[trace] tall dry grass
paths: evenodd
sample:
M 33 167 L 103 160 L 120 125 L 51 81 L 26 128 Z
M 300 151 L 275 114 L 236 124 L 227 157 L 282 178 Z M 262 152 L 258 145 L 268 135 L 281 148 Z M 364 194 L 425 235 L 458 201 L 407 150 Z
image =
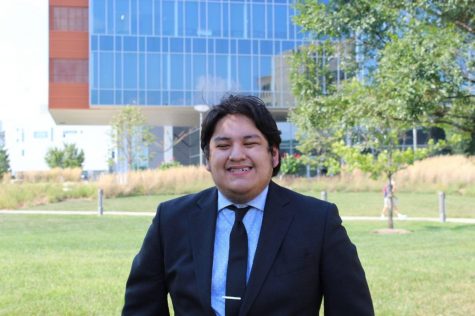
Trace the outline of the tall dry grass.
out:
M 394 177 L 399 192 L 429 192 L 444 191 L 448 193 L 466 195 L 475 195 L 475 157 L 469 157 L 458 155 L 452 156 L 437 156 L 418 161 L 413 165 L 396 173 Z M 387 179 L 381 178 L 377 180 L 373 180 L 366 174 L 358 170 L 350 172 L 342 172 L 340 175 L 332 177 L 323 177 L 307 179 L 303 178 L 281 178 L 277 182 L 301 192 L 316 192 L 324 190 L 331 191 L 350 191 L 354 192 L 371 191 L 381 191 Z
M 106 197 L 138 195 L 163 194 L 183 194 L 195 192 L 207 187 L 212 186 L 213 184 L 210 174 L 204 167 L 190 166 L 185 166 L 161 170 L 155 169 L 131 172 L 125 175 L 113 174 L 102 175 L 96 183 L 98 187 L 103 189 Z
M 76 182 L 81 180 L 81 176 L 82 168 L 69 168 L 65 169 L 59 168 L 54 168 L 46 171 L 27 171 L 17 172 L 15 176 L 16 180 L 19 181 L 34 183 L 43 182 L 53 183 L 72 182 Z M 8 182 L 11 178 L 11 176 L 7 175 L 4 180 Z

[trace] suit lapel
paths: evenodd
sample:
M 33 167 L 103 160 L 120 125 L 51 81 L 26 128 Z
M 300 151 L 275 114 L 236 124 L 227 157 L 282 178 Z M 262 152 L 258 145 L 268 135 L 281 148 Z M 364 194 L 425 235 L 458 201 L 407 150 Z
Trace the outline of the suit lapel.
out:
M 213 189 L 205 193 L 192 211 L 189 217 L 189 225 L 192 249 L 194 266 L 197 282 L 197 286 L 203 306 L 209 307 L 209 312 L 212 313 L 211 306 L 211 280 L 213 253 L 215 233 L 217 206 L 217 189 Z
M 294 215 L 293 211 L 285 207 L 289 201 L 284 191 L 272 181 L 269 186 L 269 190 L 264 211 L 264 217 L 251 273 L 246 290 L 246 294 L 241 307 L 240 315 L 246 315 L 263 284 L 275 259 L 276 255 L 292 221 Z

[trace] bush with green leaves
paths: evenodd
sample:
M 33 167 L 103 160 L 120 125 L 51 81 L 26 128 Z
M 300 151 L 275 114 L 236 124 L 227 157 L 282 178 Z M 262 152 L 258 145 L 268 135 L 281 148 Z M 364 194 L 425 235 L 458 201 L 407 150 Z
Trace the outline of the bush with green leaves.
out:
M 166 170 L 172 168 L 174 168 L 182 166 L 180 162 L 176 161 L 173 161 L 169 162 L 165 162 L 161 164 L 160 163 L 159 170 Z
M 2 178 L 4 174 L 9 172 L 10 171 L 10 167 L 9 156 L 7 152 L 3 147 L 1 150 L 0 148 L 0 178 Z
M 284 155 L 281 160 L 281 164 L 280 173 L 283 175 L 297 175 L 301 173 L 305 167 L 305 165 L 300 154 L 284 154 Z
M 64 148 L 62 149 L 54 147 L 49 149 L 46 154 L 45 159 L 46 162 L 50 168 L 75 168 L 80 167 L 81 169 L 84 161 L 84 152 L 82 149 L 78 149 L 75 144 L 64 144 Z

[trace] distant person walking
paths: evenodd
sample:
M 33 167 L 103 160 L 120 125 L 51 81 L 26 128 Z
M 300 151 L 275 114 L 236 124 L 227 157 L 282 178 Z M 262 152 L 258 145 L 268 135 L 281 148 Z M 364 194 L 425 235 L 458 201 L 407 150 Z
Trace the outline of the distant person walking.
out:
M 390 190 L 388 183 L 383 188 L 383 193 L 384 197 L 382 213 L 381 214 L 381 218 L 384 219 L 387 215 L 388 217 L 388 211 L 391 205 L 391 201 Z M 398 200 L 395 194 L 396 190 L 396 184 L 394 180 L 391 180 L 392 192 L 392 200 L 393 206 L 392 210 L 393 212 L 393 216 L 397 216 L 397 217 L 402 219 L 407 218 L 407 215 L 403 214 L 401 214 L 398 210 Z

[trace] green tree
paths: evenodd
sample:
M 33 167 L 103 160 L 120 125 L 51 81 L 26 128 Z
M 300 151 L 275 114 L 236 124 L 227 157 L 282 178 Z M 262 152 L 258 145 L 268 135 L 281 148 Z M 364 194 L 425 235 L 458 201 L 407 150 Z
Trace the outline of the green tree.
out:
M 140 168 L 143 160 L 147 159 L 147 152 L 148 146 L 154 142 L 155 138 L 150 127 L 146 124 L 146 120 L 140 109 L 138 107 L 124 106 L 119 113 L 112 118 L 112 137 L 113 143 L 118 152 L 119 158 L 125 161 L 129 170 L 135 170 Z
M 0 179 L 2 178 L 4 174 L 10 171 L 10 165 L 9 156 L 6 150 L 7 149 L 1 148 L 0 151 Z
M 290 116 L 305 136 L 323 137 L 330 135 L 324 140 L 306 139 L 300 140 L 302 152 L 313 151 L 312 145 L 319 145 L 318 151 L 340 155 L 348 165 L 370 173 L 374 177 L 385 176 L 389 184 L 396 172 L 442 147 L 442 143 L 435 145 L 431 142 L 427 149 L 414 151 L 400 147 L 400 140 L 406 131 L 416 126 L 421 127 L 440 126 L 450 130 L 459 139 L 473 139 L 475 128 L 475 113 L 474 98 L 469 87 L 473 87 L 473 38 L 473 15 L 468 18 L 461 13 L 474 11 L 468 1 L 452 2 L 449 6 L 442 1 L 391 1 L 387 0 L 329 1 L 325 4 L 317 1 L 304 0 L 297 3 L 299 14 L 295 20 L 316 39 L 312 44 L 302 47 L 293 55 L 291 78 L 298 105 Z M 388 221 L 389 228 L 393 228 L 392 212 L 391 208 Z
M 475 103 L 474 92 L 475 74 L 474 65 L 475 7 L 470 0 L 451 1 L 435 0 L 398 1 L 376 0 L 346 1 L 342 0 L 330 1 L 326 4 L 316 1 L 304 0 L 298 2 L 297 7 L 300 13 L 294 20 L 317 39 L 316 44 L 303 47 L 294 57 L 293 82 L 299 105 L 297 116 L 312 115 L 309 119 L 340 121 L 343 115 L 350 121 L 354 113 L 368 115 L 368 111 L 384 117 L 389 116 L 395 120 L 407 120 L 411 127 L 418 126 L 422 127 L 435 126 L 443 127 L 465 143 L 464 152 L 475 154 Z M 362 93 L 368 89 L 379 91 L 370 94 L 372 98 L 377 97 L 371 107 L 350 103 L 342 104 L 335 93 L 345 98 L 345 94 Z M 337 77 L 354 78 L 359 82 L 359 86 L 347 80 L 339 81 Z M 332 58 L 340 57 L 338 64 L 332 68 Z M 346 49 L 344 55 L 339 48 L 343 45 Z M 342 88 L 349 84 L 351 88 Z
M 53 147 L 48 150 L 45 156 L 45 160 L 50 168 L 81 168 L 84 161 L 84 152 L 82 149 L 78 149 L 75 144 L 64 144 L 64 149 Z

